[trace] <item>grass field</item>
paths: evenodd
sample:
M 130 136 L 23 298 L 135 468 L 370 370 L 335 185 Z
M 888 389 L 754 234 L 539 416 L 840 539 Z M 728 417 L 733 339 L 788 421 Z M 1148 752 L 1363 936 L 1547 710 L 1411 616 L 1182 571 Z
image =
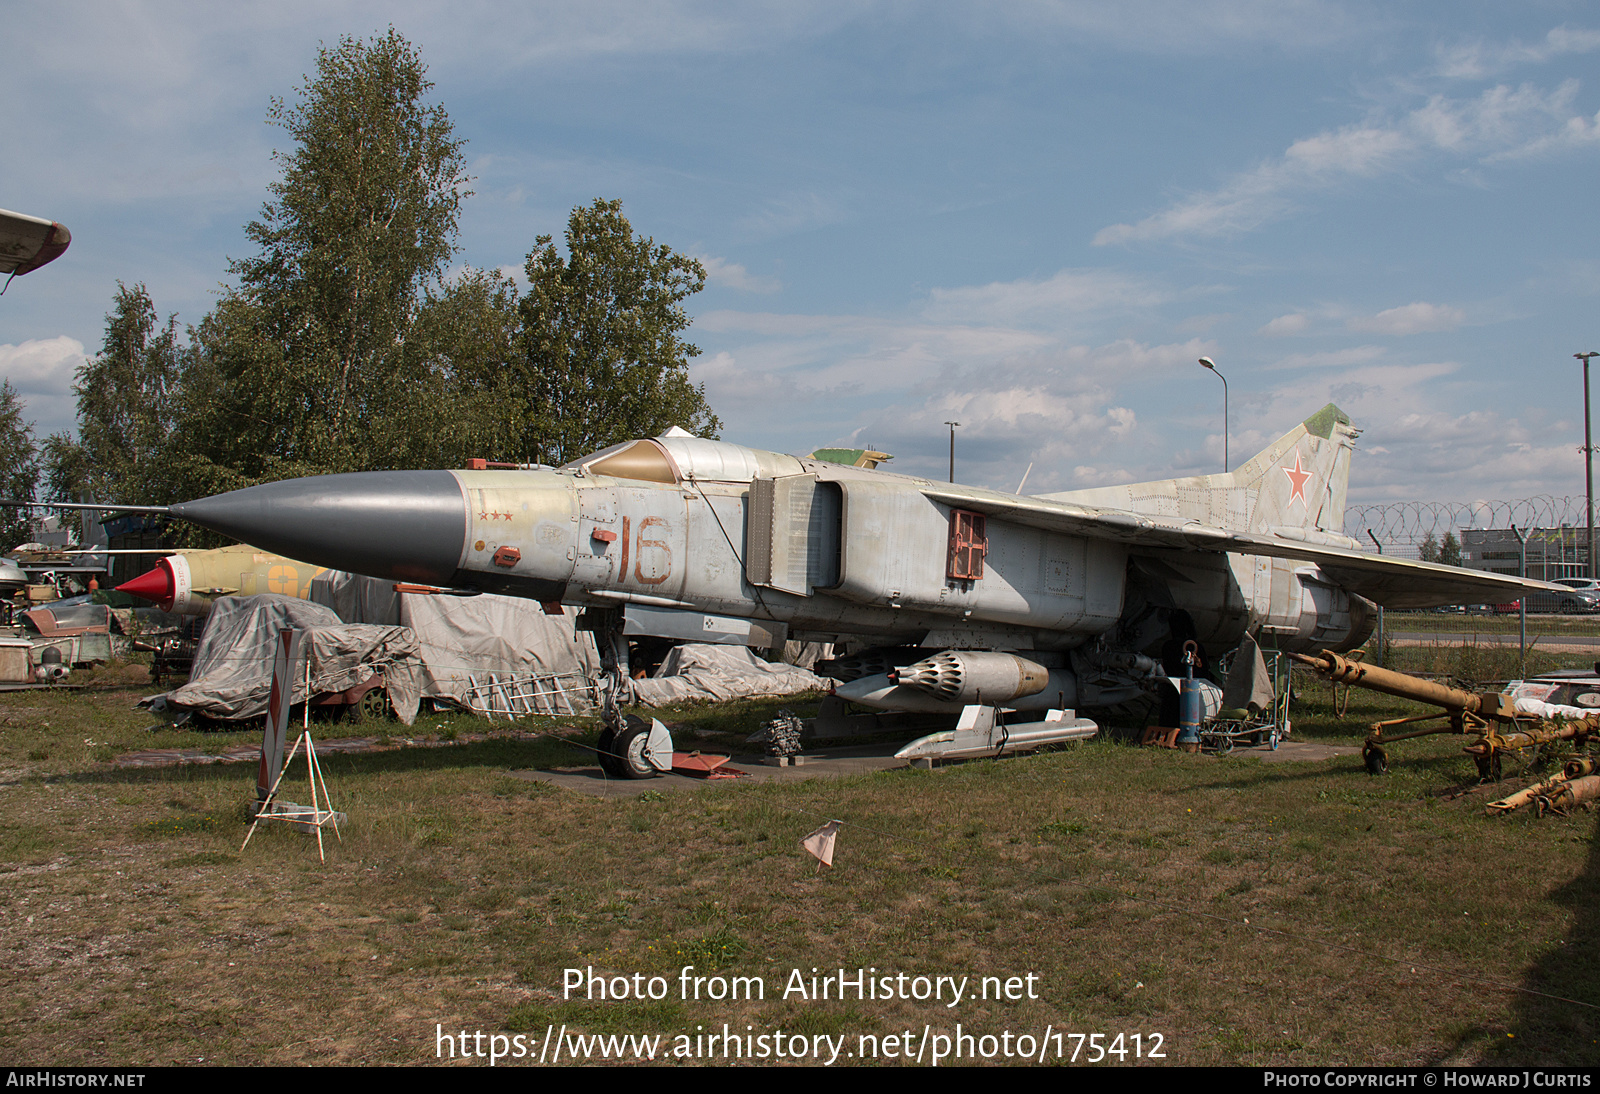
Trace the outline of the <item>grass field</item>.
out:
M 583 795 L 512 777 L 521 768 L 589 763 L 592 725 L 543 722 L 577 741 L 458 740 L 486 723 L 436 714 L 391 734 L 434 737 L 442 746 L 323 757 L 323 768 L 349 823 L 322 865 L 311 836 L 264 829 L 241 854 L 252 764 L 116 769 L 108 760 L 139 747 L 223 748 L 259 734 L 148 733 L 128 671 L 104 670 L 97 689 L 0 695 L 0 1056 L 19 1065 L 432 1063 L 443 1047 L 436 1032 L 521 1036 L 535 1058 L 549 1033 L 663 1035 L 659 1056 L 683 1045 L 715 1056 L 706 1033 L 797 1036 L 886 1063 L 962 1028 L 973 1052 L 1047 1042 L 1045 1056 L 1113 1050 L 1106 1062 L 1200 1064 L 1600 1063 L 1599 892 L 1593 815 L 1485 818 L 1482 804 L 1525 779 L 1476 790 L 1460 738 L 1434 737 L 1394 747 L 1390 775 L 1370 778 L 1357 758 L 1298 763 L 1195 756 L 1098 741 L 1034 757 L 785 784 L 728 785 L 628 799 Z M 796 969 L 809 987 L 812 970 L 970 979 L 962 1002 L 783 996 Z M 1341 723 L 1324 687 L 1300 680 L 1295 737 L 1354 745 L 1370 721 L 1407 708 L 1358 693 Z M 661 1000 L 563 998 L 569 967 L 667 985 Z M 750 731 L 777 703 L 670 711 L 679 733 Z M 700 976 L 760 978 L 764 1000 L 681 999 L 685 965 Z M 834 868 L 820 870 L 796 841 L 829 818 L 843 820 Z M 1429 672 L 1496 669 L 1500 653 L 1414 652 Z M 1013 999 L 972 999 L 984 976 L 1014 982 Z

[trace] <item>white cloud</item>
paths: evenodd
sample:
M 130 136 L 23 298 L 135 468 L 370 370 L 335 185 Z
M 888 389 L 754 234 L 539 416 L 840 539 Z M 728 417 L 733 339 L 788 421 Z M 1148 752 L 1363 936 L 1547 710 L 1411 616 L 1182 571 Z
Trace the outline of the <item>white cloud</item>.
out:
M 1377 346 L 1366 345 L 1333 351 L 1289 355 L 1267 367 L 1269 371 L 1312 368 L 1347 368 L 1370 361 L 1384 354 L 1384 349 Z
M 76 419 L 76 398 L 72 392 L 76 371 L 85 361 L 84 348 L 81 342 L 65 335 L 51 338 L 30 340 L 17 344 L 0 344 L 0 375 L 18 391 L 24 405 L 24 417 L 34 425 L 37 436 L 41 439 L 51 433 L 73 430 Z
M 1281 157 L 1265 162 L 1213 192 L 1196 194 L 1136 223 L 1110 225 L 1094 235 L 1093 244 L 1102 245 L 1188 236 L 1214 236 L 1248 231 L 1289 213 L 1297 195 L 1402 170 L 1429 153 L 1443 153 L 1487 163 L 1600 141 L 1600 114 L 1590 117 L 1572 113 L 1578 82 L 1569 79 L 1552 91 L 1499 85 L 1467 100 L 1435 96 L 1395 121 L 1378 119 L 1325 132 L 1294 142 Z
M 1352 477 L 1352 502 L 1370 503 L 1385 500 L 1437 499 L 1447 501 L 1458 500 L 1463 466 L 1472 468 L 1470 490 L 1478 497 L 1514 499 L 1582 491 L 1581 464 L 1568 444 L 1550 441 L 1548 430 L 1531 428 L 1518 418 L 1491 410 L 1477 410 L 1459 415 L 1441 411 L 1411 411 L 1396 406 L 1387 413 L 1373 414 L 1361 444 L 1370 458 L 1358 465 L 1359 479 Z
M 945 453 L 933 441 L 943 433 L 943 421 L 960 421 L 956 434 L 956 479 L 961 482 L 1014 491 L 1026 473 L 1028 493 L 1043 493 L 1061 489 L 1079 480 L 1066 478 L 1065 468 L 1084 468 L 1084 460 L 1106 457 L 1115 462 L 1138 423 L 1134 410 L 1115 404 L 1113 391 L 1100 381 L 1108 377 L 1058 371 L 1030 382 L 1026 377 L 1001 375 L 990 386 L 931 393 L 924 399 L 892 406 L 853 431 L 847 440 L 854 445 L 872 444 L 901 455 L 896 471 L 943 476 Z
M 1303 313 L 1290 313 L 1276 318 L 1259 328 L 1258 334 L 1269 337 L 1291 336 L 1303 333 L 1309 325 L 1310 320 L 1309 316 Z
M 1457 308 L 1420 302 L 1410 304 L 1386 310 L 1369 317 L 1353 317 L 1346 322 L 1347 327 L 1352 330 L 1398 336 L 1420 333 L 1452 330 L 1464 323 L 1466 319 L 1465 313 Z
M 1495 44 L 1480 42 L 1463 44 L 1439 50 L 1438 74 L 1448 78 L 1467 79 L 1480 79 L 1521 64 L 1539 64 L 1557 56 L 1590 52 L 1600 47 L 1600 30 L 1563 27 L 1551 29 L 1542 42 L 1530 45 L 1515 41 Z
M 947 321 L 972 321 L 988 323 L 1014 323 L 1025 320 L 1046 320 L 1076 313 L 1099 313 L 1152 307 L 1169 299 L 1172 294 L 1138 278 L 1106 270 L 1088 269 L 1065 269 L 1045 280 L 1025 279 L 949 289 L 933 288 L 923 314 L 931 318 Z
M 780 237 L 838 223 L 847 218 L 846 199 L 841 196 L 827 196 L 809 191 L 778 196 L 767 200 L 761 208 L 741 218 L 739 225 L 746 233 L 762 238 Z
M 704 265 L 710 283 L 741 291 L 763 294 L 777 293 L 783 286 L 775 277 L 750 274 L 742 264 L 733 263 L 719 257 L 705 254 L 694 254 L 695 258 Z
M 58 336 L 53 338 L 30 340 L 17 345 L 0 344 L 0 374 L 22 395 L 70 395 L 76 369 L 85 362 L 83 343 L 66 336 Z

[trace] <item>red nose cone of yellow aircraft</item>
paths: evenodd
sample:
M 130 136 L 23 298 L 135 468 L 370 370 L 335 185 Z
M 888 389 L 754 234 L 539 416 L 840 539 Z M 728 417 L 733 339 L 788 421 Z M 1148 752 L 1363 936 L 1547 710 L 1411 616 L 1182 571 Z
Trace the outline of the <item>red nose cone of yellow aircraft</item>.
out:
M 117 591 L 126 593 L 155 602 L 164 611 L 172 610 L 176 592 L 176 583 L 170 564 L 162 558 L 154 569 L 117 587 Z

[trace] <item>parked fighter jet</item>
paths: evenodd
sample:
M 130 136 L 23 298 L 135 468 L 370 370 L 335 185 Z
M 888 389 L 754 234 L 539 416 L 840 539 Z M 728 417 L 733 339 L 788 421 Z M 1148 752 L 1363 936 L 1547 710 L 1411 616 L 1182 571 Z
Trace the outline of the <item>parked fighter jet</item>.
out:
M 118 590 L 156 603 L 162 610 L 187 615 L 207 616 L 217 596 L 274 593 L 301 598 L 309 598 L 312 580 L 327 569 L 264 552 L 248 545 L 237 545 L 209 550 L 177 550 L 159 560 L 153 569 L 118 586 Z
M 1377 604 L 1397 608 L 1503 600 L 1545 583 L 1362 552 L 1340 529 L 1356 429 L 1331 403 L 1232 473 L 1042 496 L 1020 496 L 698 438 L 679 430 L 613 446 L 560 468 L 356 473 L 283 481 L 167 507 L 170 514 L 293 558 L 388 579 L 509 594 L 603 611 L 617 679 L 626 679 L 626 634 L 703 635 L 767 646 L 790 636 L 823 641 L 867 637 L 876 644 L 838 694 L 880 708 L 958 711 L 970 703 L 1054 712 L 1123 702 L 1159 676 L 1162 650 L 1191 639 L 1220 653 L 1250 631 L 1284 651 L 1346 650 L 1366 641 Z

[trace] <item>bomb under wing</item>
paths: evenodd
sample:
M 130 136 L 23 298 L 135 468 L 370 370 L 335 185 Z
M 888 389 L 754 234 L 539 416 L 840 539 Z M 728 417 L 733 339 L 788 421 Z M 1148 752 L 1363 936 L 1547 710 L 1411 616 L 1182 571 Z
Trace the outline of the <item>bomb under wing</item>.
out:
M 387 579 L 515 595 L 603 610 L 614 634 L 710 632 L 831 640 L 869 638 L 887 665 L 907 666 L 943 651 L 1016 654 L 1024 677 L 1045 682 L 1033 693 L 1017 682 L 1003 700 L 987 684 L 947 695 L 878 672 L 840 687 L 859 702 L 900 710 L 910 692 L 952 713 L 974 698 L 1014 708 L 1038 696 L 1039 709 L 1109 705 L 1137 695 L 1162 673 L 1156 658 L 1165 646 L 1191 638 L 1222 653 L 1250 630 L 1278 649 L 1307 652 L 1357 647 L 1372 631 L 1374 603 L 1406 608 L 1511 598 L 1547 584 L 1365 553 L 1340 528 L 1356 429 L 1330 404 L 1232 473 L 1044 496 L 1014 495 L 697 438 L 680 431 L 613 446 L 559 469 L 370 472 L 281 481 L 172 506 L 172 514 L 287 557 Z M 1000 665 L 980 658 L 957 675 L 975 681 Z

